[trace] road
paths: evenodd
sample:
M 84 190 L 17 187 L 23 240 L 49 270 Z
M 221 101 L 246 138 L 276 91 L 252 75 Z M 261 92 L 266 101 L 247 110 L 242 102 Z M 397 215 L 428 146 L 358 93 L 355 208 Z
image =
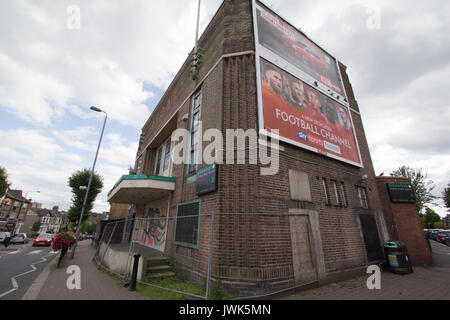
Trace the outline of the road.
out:
M 56 255 L 51 249 L 50 247 L 32 247 L 30 243 L 22 245 L 16 244 L 8 246 L 7 251 L 2 244 L 0 247 L 0 300 L 20 300 L 25 293 L 42 270 Z
M 433 240 L 429 240 L 432 248 L 432 264 L 435 266 L 446 268 L 450 268 L 450 246 L 445 245 L 441 243 L 437 242 Z

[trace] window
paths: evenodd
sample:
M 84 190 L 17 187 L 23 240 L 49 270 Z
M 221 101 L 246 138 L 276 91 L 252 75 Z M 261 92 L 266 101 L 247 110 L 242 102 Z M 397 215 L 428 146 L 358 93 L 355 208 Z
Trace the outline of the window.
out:
M 198 152 L 199 134 L 201 134 L 200 130 L 201 112 L 201 105 L 202 93 L 200 92 L 194 96 L 192 111 L 191 130 L 191 142 L 190 159 L 190 163 L 188 173 L 193 173 L 196 169 L 197 160 L 198 156 Z
M 360 200 L 360 206 L 363 208 L 369 208 L 368 202 L 367 191 L 366 193 L 366 188 L 362 187 L 357 187 L 359 202 Z
M 339 199 L 337 185 L 336 181 L 332 180 L 330 180 L 331 187 L 330 196 L 331 200 L 331 204 L 335 205 L 339 205 L 340 204 Z
M 326 204 L 330 204 L 330 201 L 328 193 L 326 180 L 324 177 L 322 180 L 322 184 L 324 191 L 326 202 Z
M 163 171 L 165 171 L 169 168 L 171 152 L 171 140 L 169 139 L 166 144 L 165 146 L 165 150 L 164 161 Z
M 141 155 L 138 160 L 137 163 L 136 174 L 141 174 L 142 160 L 142 155 Z
M 156 175 L 163 176 L 170 176 L 171 153 L 171 149 L 172 145 L 171 146 L 171 141 L 169 138 L 169 140 L 160 146 L 157 151 L 156 155 L 155 166 L 155 170 L 154 174 Z
M 347 207 L 347 200 L 344 184 L 342 181 L 339 185 L 340 192 L 341 198 L 341 202 L 342 206 Z
M 43 217 L 42 219 L 42 223 L 49 223 L 50 221 L 50 217 Z
M 181 245 L 193 248 L 198 248 L 199 232 L 199 226 L 200 200 L 196 200 L 188 203 L 179 204 L 177 208 L 177 216 L 175 230 L 175 239 L 174 243 L 177 245 Z
M 160 175 L 161 161 L 161 154 L 162 150 L 163 149 L 159 148 L 156 154 L 156 160 L 155 175 Z

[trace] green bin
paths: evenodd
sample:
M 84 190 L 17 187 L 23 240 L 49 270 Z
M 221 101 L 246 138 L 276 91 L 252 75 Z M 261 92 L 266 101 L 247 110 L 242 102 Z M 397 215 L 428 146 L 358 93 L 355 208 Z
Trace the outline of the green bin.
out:
M 388 263 L 390 271 L 397 274 L 408 274 L 413 272 L 412 267 L 408 253 L 407 247 L 400 241 L 387 241 L 384 245 L 385 255 L 386 253 L 386 259 Z

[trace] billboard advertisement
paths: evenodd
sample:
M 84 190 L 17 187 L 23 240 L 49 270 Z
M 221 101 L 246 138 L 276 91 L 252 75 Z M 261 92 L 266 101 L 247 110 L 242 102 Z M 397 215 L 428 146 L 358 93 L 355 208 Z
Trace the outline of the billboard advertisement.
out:
M 256 1 L 254 11 L 256 48 L 260 55 L 268 60 L 278 64 L 289 65 L 301 78 L 306 80 L 310 84 L 317 83 L 317 87 L 342 103 L 348 105 L 344 88 L 343 89 L 341 78 L 336 60 L 299 31 L 286 22 L 264 6 Z
M 337 102 L 310 85 L 268 61 L 260 57 L 259 83 L 261 104 L 260 115 L 262 122 L 259 127 L 267 132 L 274 130 L 279 130 L 278 136 L 281 140 L 336 159 L 361 167 L 362 164 L 349 108 Z

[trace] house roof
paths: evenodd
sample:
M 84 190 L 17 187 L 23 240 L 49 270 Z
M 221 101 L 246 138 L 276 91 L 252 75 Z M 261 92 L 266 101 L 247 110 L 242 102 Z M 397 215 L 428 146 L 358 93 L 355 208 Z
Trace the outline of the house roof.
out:
M 7 195 L 7 197 L 18 201 L 21 201 L 29 203 L 31 201 L 22 196 L 23 191 L 21 190 L 8 190 Z
M 54 217 L 54 215 L 51 210 L 43 208 L 44 209 L 34 209 L 35 213 L 41 217 L 47 216 Z

